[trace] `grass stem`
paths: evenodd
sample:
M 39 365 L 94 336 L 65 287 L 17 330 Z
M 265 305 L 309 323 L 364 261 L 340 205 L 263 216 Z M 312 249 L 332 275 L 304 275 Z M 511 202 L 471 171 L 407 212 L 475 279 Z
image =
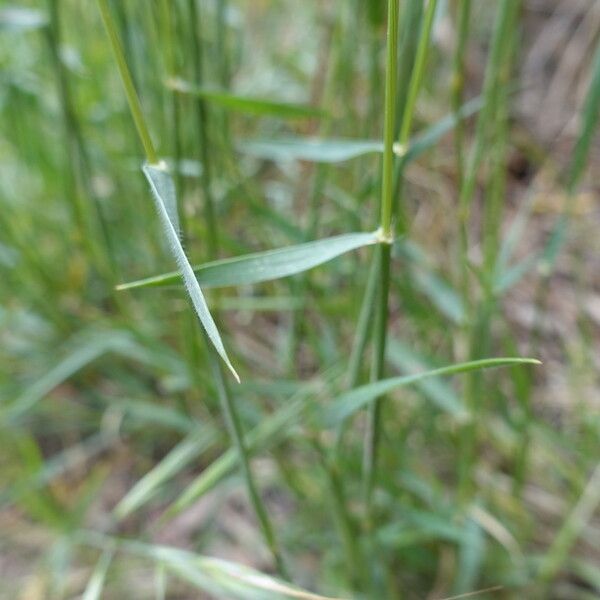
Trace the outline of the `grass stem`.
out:
M 111 15 L 107 0 L 97 0 L 105 28 L 115 57 L 130 109 L 139 137 L 144 149 L 148 163 L 154 165 L 158 163 L 158 157 L 149 132 L 143 113 L 140 101 L 133 82 L 116 29 L 116 27 Z

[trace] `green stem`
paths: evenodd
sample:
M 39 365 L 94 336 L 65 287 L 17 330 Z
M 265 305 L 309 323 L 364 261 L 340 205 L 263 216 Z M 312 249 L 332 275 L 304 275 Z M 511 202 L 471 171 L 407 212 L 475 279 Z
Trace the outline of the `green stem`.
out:
M 212 190 L 212 165 L 209 145 L 207 108 L 204 99 L 199 97 L 195 100 L 198 131 L 198 139 L 202 169 L 202 185 L 205 203 L 204 207 L 207 231 L 208 249 L 208 255 L 210 260 L 217 258 L 219 250 L 219 240 L 215 206 Z M 190 40 L 194 71 L 195 83 L 201 87 L 204 77 L 203 56 L 203 48 L 199 30 L 201 21 L 198 14 L 198 5 L 196 0 L 189 0 L 188 6 L 191 25 Z
M 375 258 L 380 276 L 378 295 L 376 307 L 376 320 L 371 381 L 378 381 L 384 376 L 385 353 L 387 338 L 389 287 L 390 287 L 390 272 L 391 244 L 383 243 L 378 245 Z M 381 413 L 383 397 L 379 397 L 369 405 L 368 421 L 364 447 L 363 468 L 364 496 L 368 529 L 372 529 L 371 516 L 371 504 L 372 494 L 376 481 L 376 474 L 379 442 L 381 435 Z
M 158 157 L 153 144 L 143 113 L 139 98 L 136 91 L 118 36 L 115 25 L 108 6 L 107 0 L 97 0 L 107 34 L 109 38 L 119 71 L 122 83 L 124 87 L 129 106 L 137 131 L 145 152 L 148 163 L 153 164 L 158 164 Z
M 399 138 L 400 147 L 405 148 L 409 141 L 415 110 L 417 97 L 422 84 L 435 14 L 437 6 L 437 0 L 429 0 L 425 14 L 423 26 L 419 40 L 415 61 L 409 87 L 407 99 L 403 115 Z
M 273 557 L 278 572 L 285 580 L 289 578 L 277 540 L 267 510 L 259 493 L 253 476 L 250 464 L 250 455 L 244 438 L 242 425 L 233 399 L 225 378 L 220 361 L 216 355 L 206 335 L 203 330 L 205 342 L 210 364 L 216 384 L 221 406 L 231 438 L 235 446 L 250 501 L 259 523 L 260 528 L 265 541 Z
M 393 146 L 395 130 L 396 85 L 397 79 L 399 0 L 388 0 L 388 19 L 386 52 L 387 58 L 384 127 L 384 149 L 382 175 L 381 217 L 380 226 L 382 239 L 373 257 L 379 276 L 377 312 L 377 323 L 374 342 L 374 356 L 372 379 L 379 379 L 383 376 L 388 316 L 388 305 L 392 232 L 393 196 L 393 171 L 394 163 Z M 376 474 L 377 447 L 380 436 L 380 415 L 382 398 L 378 398 L 369 409 L 367 427 L 364 444 L 363 467 L 363 479 L 365 498 L 365 510 L 368 522 L 370 522 L 372 490 L 375 484 Z
M 470 25 L 471 5 L 471 0 L 459 0 L 458 11 L 457 42 L 453 60 L 452 97 L 452 109 L 458 115 L 463 102 L 466 77 L 465 76 L 465 57 Z M 459 190 L 464 174 L 464 136 L 465 128 L 463 119 L 457 119 L 454 136 L 454 144 L 456 156 L 456 162 L 459 184 Z
M 385 95 L 384 138 L 384 143 L 380 224 L 383 238 L 389 240 L 392 236 L 393 190 L 393 170 L 394 162 L 393 147 L 395 132 L 395 110 L 397 81 L 399 0 L 388 0 L 388 24 L 386 53 L 387 57 L 387 65 Z

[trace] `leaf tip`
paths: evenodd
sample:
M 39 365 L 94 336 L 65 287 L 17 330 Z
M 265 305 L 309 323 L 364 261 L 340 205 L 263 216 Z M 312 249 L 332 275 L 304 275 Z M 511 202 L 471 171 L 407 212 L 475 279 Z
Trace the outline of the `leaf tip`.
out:
M 239 375 L 231 363 L 228 361 L 226 364 L 238 384 L 241 384 L 241 380 Z

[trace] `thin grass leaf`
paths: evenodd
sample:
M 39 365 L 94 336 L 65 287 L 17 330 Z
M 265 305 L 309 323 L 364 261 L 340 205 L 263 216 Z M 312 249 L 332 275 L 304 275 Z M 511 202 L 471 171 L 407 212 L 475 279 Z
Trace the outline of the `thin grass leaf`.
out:
M 150 424 L 157 425 L 162 428 L 169 428 L 184 434 L 188 434 L 197 429 L 198 425 L 194 420 L 171 407 L 158 405 L 154 402 L 119 398 L 115 405 L 120 410 L 136 424 Z M 109 405 L 113 406 L 112 401 Z
M 600 503 L 600 464 L 598 462 L 579 499 L 565 520 L 540 565 L 538 575 L 540 581 L 546 583 L 552 580 L 556 575 L 569 556 L 569 552 L 592 518 Z
M 573 197 L 585 169 L 594 136 L 600 117 L 600 43 L 597 48 L 592 69 L 592 78 L 582 114 L 580 133 L 573 153 L 573 157 L 568 173 L 566 185 L 568 197 L 562 214 L 553 228 L 543 252 L 543 256 L 540 268 L 543 275 L 549 275 L 554 268 L 557 258 L 567 239 L 567 234 L 573 208 Z
M 530 364 L 537 365 L 541 364 L 539 360 L 528 358 L 489 358 L 452 365 L 416 374 L 386 379 L 356 388 L 339 396 L 332 404 L 322 409 L 321 418 L 325 426 L 334 427 L 379 397 L 401 387 L 417 383 L 428 378 L 451 375 L 484 369 L 522 364 Z
M 242 141 L 237 144 L 237 149 L 241 152 L 258 158 L 280 162 L 299 160 L 312 162 L 333 163 L 342 162 L 368 154 L 383 152 L 383 142 L 375 140 L 329 139 L 290 137 L 286 137 L 270 140 L 254 139 Z
M 277 279 L 301 273 L 327 262 L 350 251 L 378 242 L 378 232 L 370 233 L 352 233 L 298 245 L 221 260 L 194 267 L 195 281 L 204 287 L 221 287 L 253 284 Z M 178 284 L 182 276 L 174 271 L 165 274 L 119 285 L 117 289 L 121 290 Z
M 107 574 L 113 557 L 113 552 L 109 550 L 105 550 L 98 561 L 93 573 L 80 600 L 99 600 L 102 596 Z
M 439 310 L 443 314 L 455 323 L 459 324 L 464 322 L 465 314 L 464 303 L 458 294 L 452 286 L 433 271 L 420 268 L 416 268 L 414 273 L 416 286 Z
M 493 515 L 481 506 L 477 505 L 473 505 L 469 512 L 469 516 L 484 530 L 501 545 L 502 545 L 517 565 L 522 566 L 524 563 L 524 555 L 517 541 L 511 532 Z
M 463 529 L 459 552 L 454 591 L 459 594 L 467 593 L 475 589 L 482 567 L 485 555 L 486 545 L 486 539 L 483 530 L 477 522 L 471 518 L 467 518 L 464 524 Z
M 30 8 L 14 6 L 11 6 L 0 9 L 0 32 L 6 31 L 15 32 L 20 32 L 38 29 L 47 26 L 49 21 L 48 16 L 42 11 Z
M 115 539 L 94 532 L 80 531 L 77 536 L 82 543 L 103 548 L 116 546 L 120 550 L 133 555 L 149 559 L 163 565 L 168 570 L 193 586 L 219 598 L 233 598 L 243 600 L 283 600 L 292 598 L 302 600 L 341 600 L 312 593 L 240 564 L 196 554 L 167 546 L 153 545 L 132 541 Z
M 441 409 L 462 421 L 468 419 L 469 414 L 465 407 L 453 388 L 440 378 L 430 378 L 422 381 L 416 384 L 419 390 L 428 398 Z M 433 366 L 421 356 L 417 354 L 407 345 L 401 343 L 396 340 L 389 340 L 387 345 L 386 352 L 387 359 L 394 365 L 398 367 L 403 371 L 409 371 L 422 370 Z
M 57 387 L 90 364 L 108 353 L 114 353 L 155 367 L 164 369 L 166 365 L 178 371 L 179 364 L 172 355 L 166 352 L 149 351 L 136 342 L 129 333 L 118 329 L 103 331 L 86 331 L 77 335 L 66 344 L 65 356 L 58 361 L 49 371 L 40 376 L 30 385 L 25 388 L 12 404 L 6 407 L 5 417 L 9 422 L 14 423 Z
M 252 139 L 239 142 L 237 146 L 238 150 L 244 153 L 261 159 L 284 162 L 294 160 L 299 160 L 312 162 L 335 163 L 347 161 L 364 155 L 383 152 L 384 146 L 381 140 L 328 139 L 293 137 L 283 137 L 275 139 Z M 482 99 L 478 97 L 465 104 L 459 112 L 448 115 L 435 124 L 416 136 L 406 148 L 394 144 L 394 153 L 402 158 L 404 163 L 411 162 L 435 145 L 442 137 L 453 129 L 459 121 L 475 114 L 482 106 Z
M 567 191 L 572 195 L 580 181 L 585 169 L 596 129 L 600 118 L 600 42 L 597 46 L 592 68 L 592 75 L 590 85 L 581 117 L 581 124 L 580 133 L 573 154 L 573 158 L 570 166 L 567 184 Z
M 393 256 L 399 256 L 405 258 L 411 267 L 417 288 L 438 308 L 441 313 L 456 323 L 464 322 L 466 312 L 461 297 L 451 285 L 435 272 L 433 265 L 423 249 L 413 242 L 403 239 L 399 239 L 393 245 Z
M 41 462 L 39 468 L 16 483 L 0 491 L 0 506 L 16 502 L 29 493 L 41 489 L 57 478 L 63 476 L 71 470 L 75 470 L 94 458 L 115 444 L 116 436 L 104 431 L 90 436 L 84 440 L 57 453 Z
M 114 515 L 118 520 L 122 520 L 147 503 L 153 498 L 164 483 L 182 471 L 188 464 L 211 446 L 217 439 L 216 431 L 205 429 L 200 432 L 189 436 L 176 445 L 158 464 L 139 480 L 118 504 L 114 510 Z
M 142 169 L 149 183 L 163 230 L 171 248 L 172 253 L 180 269 L 180 274 L 201 323 L 217 352 L 238 382 L 240 379 L 231 362 L 224 347 L 221 337 L 191 266 L 185 254 L 178 235 L 177 225 L 171 221 L 168 207 L 176 207 L 175 190 L 173 183 L 168 183 L 170 178 L 163 164 L 153 165 L 145 164 Z M 165 199 L 161 194 L 172 194 Z
M 166 84 L 169 89 L 185 94 L 199 97 L 230 110 L 250 114 L 264 116 L 270 116 L 287 119 L 323 117 L 327 115 L 323 110 L 310 106 L 234 94 L 220 89 L 196 86 L 183 80 L 177 78 L 168 80 Z
M 238 455 L 234 448 L 230 448 L 207 467 L 193 480 L 169 508 L 166 514 L 167 519 L 175 516 L 190 506 L 214 487 L 238 466 Z M 288 431 L 299 419 L 305 405 L 308 393 L 306 390 L 299 394 L 301 398 L 290 402 L 274 414 L 262 420 L 258 426 L 245 436 L 248 451 L 251 455 L 268 447 Z
M 409 143 L 405 151 L 399 147 L 395 146 L 395 153 L 400 156 L 405 164 L 414 160 L 436 145 L 442 137 L 454 129 L 459 122 L 476 114 L 483 106 L 483 98 L 479 96 L 464 104 L 458 112 L 454 112 L 446 116 L 436 123 L 415 136 Z
M 520 281 L 521 281 L 526 274 L 540 264 L 542 254 L 537 252 L 528 256 L 515 265 L 502 271 L 499 276 L 495 279 L 493 290 L 495 294 L 500 295 L 505 293 Z

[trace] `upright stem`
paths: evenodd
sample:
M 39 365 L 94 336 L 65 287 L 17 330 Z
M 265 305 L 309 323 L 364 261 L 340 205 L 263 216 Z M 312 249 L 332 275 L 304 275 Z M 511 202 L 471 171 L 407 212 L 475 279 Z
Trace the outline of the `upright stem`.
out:
M 388 240 L 392 235 L 393 187 L 393 168 L 394 162 L 393 147 L 395 132 L 395 111 L 397 80 L 398 46 L 398 28 L 399 0 L 388 0 L 388 15 L 387 46 L 386 50 L 387 62 L 385 97 L 384 132 L 384 144 L 381 199 L 380 207 L 381 211 L 380 222 L 382 237 Z
M 198 96 L 195 100 L 198 130 L 198 140 L 202 170 L 202 185 L 204 197 L 204 209 L 206 221 L 208 246 L 208 256 L 211 261 L 218 257 L 219 247 L 218 226 L 214 200 L 212 192 L 212 163 L 208 135 L 208 123 L 207 108 L 204 99 Z M 202 85 L 204 77 L 204 62 L 202 42 L 199 29 L 201 21 L 198 14 L 199 7 L 196 0 L 189 0 L 188 8 L 191 25 L 191 46 L 195 81 L 197 85 Z
M 282 577 L 287 578 L 287 574 L 268 514 L 258 491 L 251 471 L 248 450 L 244 442 L 242 425 L 217 356 L 203 329 L 202 333 L 226 423 L 237 452 L 250 501 L 258 519 L 260 528 L 266 543 L 272 554 L 278 570 Z M 159 162 L 148 131 L 141 107 L 116 31 L 106 0 L 97 0 L 102 16 L 117 62 L 132 114 L 140 137 L 146 151 L 148 163 L 155 164 Z
M 106 0 L 97 0 L 107 34 L 109 38 L 119 71 L 134 122 L 144 149 L 149 164 L 158 164 L 158 158 L 144 118 L 141 105 L 119 40 L 115 25 L 113 20 Z
M 381 243 L 374 258 L 379 264 L 379 284 L 373 361 L 371 379 L 377 380 L 383 377 L 388 315 L 388 301 L 390 280 L 391 244 L 393 240 L 392 218 L 394 213 L 394 190 L 394 166 L 393 143 L 395 127 L 395 119 L 398 41 L 398 1 L 388 0 L 388 26 L 386 87 L 383 161 L 381 209 Z M 410 136 L 418 94 L 422 84 L 427 56 L 437 4 L 437 0 L 429 0 L 427 6 L 421 31 L 400 129 L 399 143 L 401 149 L 406 149 Z M 370 519 L 371 496 L 376 477 L 377 449 L 380 436 L 381 397 L 370 405 L 368 424 L 365 441 L 363 466 L 366 515 Z
M 210 363 L 214 378 L 216 383 L 222 411 L 225 417 L 230 436 L 234 442 L 249 498 L 259 523 L 262 534 L 275 562 L 278 573 L 285 579 L 289 578 L 268 513 L 258 491 L 250 465 L 249 452 L 245 442 L 242 425 L 221 366 L 220 361 L 203 331 Z
M 395 119 L 398 47 L 399 0 L 388 0 L 388 18 L 386 56 L 387 60 L 385 98 L 384 133 L 384 148 L 382 174 L 382 190 L 380 210 L 380 219 L 381 241 L 373 258 L 377 262 L 380 279 L 379 284 L 377 309 L 377 323 L 374 342 L 374 358 L 371 378 L 375 380 L 382 378 L 383 373 L 388 317 L 389 271 L 392 236 L 393 194 L 393 172 L 394 162 L 393 147 L 395 132 Z M 371 498 L 376 476 L 377 448 L 380 435 L 380 414 L 382 398 L 378 398 L 370 405 L 367 430 L 365 438 L 363 470 L 365 501 L 365 508 L 368 520 L 370 520 Z
M 453 63 L 452 87 L 451 92 L 452 109 L 457 116 L 463 102 L 464 91 L 465 87 L 465 59 L 467 43 L 469 31 L 471 10 L 471 0 L 459 0 L 458 5 L 458 12 L 457 37 Z M 462 182 L 464 171 L 464 119 L 457 119 L 454 135 L 454 144 L 456 156 L 456 162 L 459 185 L 459 189 Z
M 417 97 L 422 84 L 427 56 L 430 43 L 434 18 L 437 6 L 437 0 L 429 0 L 426 11 L 417 49 L 414 66 L 410 81 L 407 99 L 403 115 L 399 139 L 400 149 L 405 148 L 409 141 L 415 110 Z

